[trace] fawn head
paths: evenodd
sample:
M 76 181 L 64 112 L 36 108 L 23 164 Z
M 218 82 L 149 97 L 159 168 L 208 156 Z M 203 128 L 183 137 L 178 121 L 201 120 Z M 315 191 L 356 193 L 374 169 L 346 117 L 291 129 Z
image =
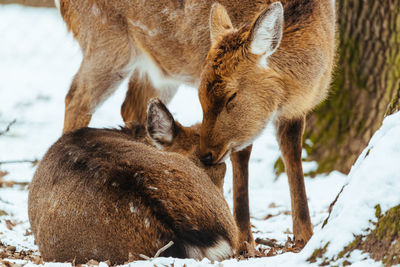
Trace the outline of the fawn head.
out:
M 226 167 L 225 163 L 212 166 L 206 165 L 200 161 L 200 123 L 190 127 L 185 127 L 175 121 L 172 115 L 164 104 L 158 99 L 152 98 L 149 103 L 147 110 L 147 132 L 153 144 L 158 148 L 165 151 L 178 153 L 190 159 L 199 168 L 203 169 L 217 187 L 222 191 Z
M 278 94 L 273 93 L 279 88 L 279 80 L 275 71 L 268 67 L 268 58 L 278 49 L 282 37 L 283 19 L 283 8 L 280 2 L 275 2 L 259 14 L 253 22 L 238 29 L 233 28 L 231 21 L 225 8 L 219 4 L 213 4 L 210 15 L 210 25 L 211 47 L 202 72 L 199 90 L 199 97 L 203 112 L 203 120 L 201 128 L 201 158 L 203 162 L 210 165 L 222 162 L 227 158 L 232 151 L 238 151 L 251 144 L 265 126 L 271 113 L 277 108 L 277 102 Z

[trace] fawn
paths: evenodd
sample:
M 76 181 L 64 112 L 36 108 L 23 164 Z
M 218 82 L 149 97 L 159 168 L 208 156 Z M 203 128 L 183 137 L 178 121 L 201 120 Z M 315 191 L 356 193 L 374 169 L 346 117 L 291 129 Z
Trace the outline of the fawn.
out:
M 207 167 L 199 159 L 199 125 L 191 127 L 184 127 L 174 120 L 166 107 L 158 100 L 152 100 L 149 104 L 148 111 L 147 126 L 137 125 L 120 129 L 104 129 L 82 128 L 63 135 L 48 151 L 37 169 L 30 188 L 28 208 L 31 227 L 40 252 L 45 261 L 74 261 L 78 263 L 84 263 L 91 259 L 102 261 L 110 260 L 114 264 L 120 264 L 130 260 L 138 260 L 140 254 L 152 256 L 171 240 L 175 243 L 160 255 L 200 259 L 207 257 L 212 260 L 221 260 L 231 256 L 236 249 L 238 232 L 232 215 L 222 193 L 222 186 L 226 168 L 224 164 Z
M 144 122 L 146 118 L 146 102 L 153 97 L 159 97 L 167 103 L 182 83 L 199 88 L 199 96 L 203 111 L 203 122 L 201 132 L 201 155 L 204 163 L 213 164 L 223 161 L 230 155 L 233 166 L 234 180 L 234 216 L 239 228 L 240 251 L 245 250 L 244 240 L 254 244 L 249 222 L 248 183 L 248 163 L 253 141 L 271 119 L 275 122 L 278 138 L 290 185 L 294 237 L 298 243 L 305 244 L 313 234 L 308 207 L 301 161 L 302 139 L 305 115 L 326 97 L 334 60 L 335 13 L 333 0 L 282 0 L 238 1 L 220 0 L 215 5 L 212 1 L 184 0 L 148 1 L 56 0 L 62 17 L 82 48 L 83 60 L 66 97 L 64 132 L 88 125 L 95 108 L 110 94 L 114 91 L 123 79 L 129 78 L 129 87 L 120 111 L 126 124 L 132 121 Z

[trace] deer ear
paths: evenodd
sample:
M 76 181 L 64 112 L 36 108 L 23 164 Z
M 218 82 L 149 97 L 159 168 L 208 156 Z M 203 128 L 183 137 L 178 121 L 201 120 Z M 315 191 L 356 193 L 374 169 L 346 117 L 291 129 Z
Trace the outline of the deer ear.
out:
M 228 31 L 233 29 L 232 23 L 226 10 L 225 7 L 218 3 L 214 3 L 211 8 L 210 15 L 209 25 L 210 29 L 210 34 L 211 42 L 213 45 L 218 38 L 218 37 L 228 32 Z
M 283 19 L 284 17 L 282 4 L 279 2 L 274 2 L 258 16 L 252 27 L 250 36 L 251 46 L 251 53 L 259 55 L 264 55 L 269 56 L 273 54 L 279 46 L 282 38 L 283 24 Z
M 149 136 L 152 140 L 160 144 L 171 144 L 176 134 L 177 129 L 176 124 L 172 115 L 164 104 L 157 98 L 152 98 L 149 102 L 147 109 L 147 124 L 146 128 Z

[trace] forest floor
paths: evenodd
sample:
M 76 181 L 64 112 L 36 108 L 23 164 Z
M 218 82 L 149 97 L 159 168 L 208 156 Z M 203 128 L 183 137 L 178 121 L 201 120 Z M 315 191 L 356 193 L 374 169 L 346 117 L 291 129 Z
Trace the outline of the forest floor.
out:
M 0 182 L 0 263 L 6 266 L 14 264 L 32 266 L 43 263 L 31 232 L 27 212 L 27 200 L 29 184 L 32 178 L 38 162 L 51 144 L 57 140 L 62 130 L 64 107 L 64 99 L 73 76 L 79 67 L 81 58 L 79 47 L 68 32 L 56 9 L 22 7 L 14 5 L 0 6 Z M 289 190 L 286 175 L 282 173 L 277 180 L 272 167 L 279 154 L 279 150 L 273 127 L 269 126 L 254 144 L 250 165 L 250 179 L 249 186 L 252 229 L 255 237 L 273 242 L 268 246 L 259 244 L 257 248 L 267 257 L 247 259 L 231 259 L 214 265 L 233 266 L 237 265 L 272 266 L 290 266 L 312 264 L 307 261 L 315 250 L 330 242 L 329 256 L 333 256 L 352 240 L 353 235 L 365 228 L 374 217 L 374 208 L 380 196 L 391 198 L 382 205 L 385 211 L 393 204 L 400 202 L 399 198 L 384 192 L 369 201 L 366 193 L 360 193 L 360 200 L 355 200 L 348 196 L 346 203 L 362 203 L 349 209 L 344 202 L 332 214 L 331 218 L 337 221 L 321 230 L 323 222 L 328 216 L 329 207 L 344 185 L 352 181 L 352 177 L 334 172 L 329 175 L 320 175 L 312 179 L 306 177 L 306 185 L 312 222 L 315 234 L 306 247 L 299 253 L 291 247 L 292 227 Z M 202 115 L 196 89 L 182 86 L 169 106 L 176 119 L 184 125 L 189 125 L 201 121 Z M 96 112 L 90 125 L 94 127 L 115 127 L 123 124 L 119 113 L 126 89 L 126 81 Z M 213 265 L 206 259 L 200 262 L 186 259 L 158 258 L 151 261 L 130 262 L 129 266 L 194 266 Z M 356 266 L 381 266 L 360 252 L 352 254 L 348 261 Z M 232 173 L 230 161 L 228 165 L 224 191 L 228 203 L 232 208 Z M 352 221 L 343 223 L 343 211 L 352 214 Z M 305 172 L 310 171 L 317 166 L 307 161 L 304 165 Z M 400 189 L 399 184 L 393 177 L 387 183 Z M 358 188 L 354 188 L 349 193 L 344 190 L 343 195 L 354 195 Z M 313 264 L 320 264 L 321 260 L 316 259 Z M 45 263 L 50 267 L 56 263 Z M 338 265 L 344 263 L 338 259 Z M 357 198 L 358 192 L 352 197 Z

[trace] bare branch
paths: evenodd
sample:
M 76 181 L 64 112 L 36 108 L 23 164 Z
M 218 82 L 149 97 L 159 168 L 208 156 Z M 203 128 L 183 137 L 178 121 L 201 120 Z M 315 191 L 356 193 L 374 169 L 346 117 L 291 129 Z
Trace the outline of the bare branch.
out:
M 267 239 L 256 238 L 255 241 L 258 244 L 266 245 L 267 246 L 277 248 L 284 248 L 284 246 L 276 243 L 276 241 L 266 238 Z
M 168 244 L 158 250 L 154 257 L 155 258 L 159 257 L 159 255 L 173 245 L 175 243 L 172 241 L 171 240 Z
M 35 160 L 14 160 L 4 161 L 0 161 L 0 165 L 9 164 L 16 164 L 27 163 L 31 163 L 33 166 L 38 165 L 36 164 L 40 161 L 37 159 L 33 159 Z
M 173 245 L 175 243 L 172 241 L 171 240 L 168 244 L 159 249 L 156 253 L 153 258 L 155 258 L 159 257 L 161 253 L 162 253 Z M 145 255 L 141 254 L 139 254 L 140 257 L 146 260 L 150 260 L 153 259 Z
M 55 7 L 54 1 L 52 0 L 0 0 L 0 4 L 18 4 L 27 6 L 40 7 Z
M 9 132 L 10 129 L 12 125 L 16 123 L 16 119 L 14 119 L 14 120 L 10 122 L 4 131 L 0 131 L 0 136 L 6 134 L 8 132 Z

